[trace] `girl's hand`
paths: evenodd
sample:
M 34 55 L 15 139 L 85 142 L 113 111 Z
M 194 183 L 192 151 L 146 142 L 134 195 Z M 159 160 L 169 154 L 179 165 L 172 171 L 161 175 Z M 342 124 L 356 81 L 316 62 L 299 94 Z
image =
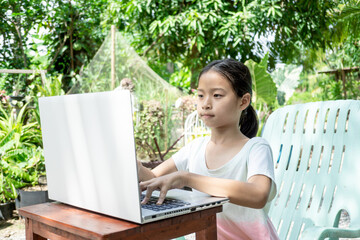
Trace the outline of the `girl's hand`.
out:
M 144 168 L 146 168 L 142 165 L 141 161 L 137 160 L 137 168 L 139 180 L 141 182 L 143 180 L 144 176 L 144 170 L 145 172 Z
M 139 180 L 139 182 L 143 181 L 148 180 L 155 177 L 155 176 L 150 169 L 147 168 L 142 165 L 141 161 L 137 160 L 137 168 Z
M 159 190 L 160 192 L 159 198 L 157 204 L 162 204 L 166 196 L 168 190 L 178 188 L 182 188 L 186 185 L 184 179 L 184 173 L 182 172 L 174 172 L 169 174 L 148 180 L 140 183 L 140 187 L 141 191 L 147 190 L 146 195 L 141 204 L 146 204 L 149 200 L 153 191 L 155 190 Z
M 143 174 L 144 170 L 143 168 L 146 168 L 142 165 L 141 161 L 137 160 L 137 168 L 139 179 L 139 181 L 142 181 L 144 173 Z

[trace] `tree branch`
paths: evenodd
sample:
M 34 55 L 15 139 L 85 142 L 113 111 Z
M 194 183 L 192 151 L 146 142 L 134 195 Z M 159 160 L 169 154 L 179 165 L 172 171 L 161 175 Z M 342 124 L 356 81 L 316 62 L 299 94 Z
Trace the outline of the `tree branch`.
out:
M 10 20 L 13 24 L 18 36 L 19 40 L 19 48 L 20 48 L 24 63 L 24 68 L 27 68 L 27 61 L 25 53 L 23 47 L 22 41 L 22 37 L 21 33 L 20 28 L 15 20 L 13 21 L 10 17 Z M 14 8 L 11 4 L 12 11 L 15 12 L 14 9 Z M 21 22 L 19 25 L 21 26 Z
M 57 50 L 54 57 L 48 67 L 47 70 L 50 71 L 51 67 L 55 61 L 58 56 L 58 55 L 60 52 L 60 51 L 64 46 L 68 37 L 71 35 L 72 35 L 73 31 L 72 27 L 72 23 L 71 22 L 71 26 L 68 30 L 67 33 L 64 37 L 64 40 L 63 41 Z
M 146 49 L 142 55 L 144 58 L 148 52 L 153 48 L 164 35 L 164 33 L 161 33 L 153 43 Z M 161 43 L 163 40 L 163 39 L 159 42 Z
M 170 146 L 162 156 L 161 158 L 163 159 L 168 153 L 172 148 L 173 150 L 173 148 L 181 139 L 184 135 L 183 133 L 174 143 Z
M 71 31 L 70 36 L 70 49 L 71 65 L 71 71 L 74 71 L 74 62 L 73 45 L 73 37 L 72 39 L 73 34 L 71 33 L 73 33 L 73 29 L 74 21 L 72 10 L 71 0 L 69 0 L 70 9 L 71 13 L 71 17 L 70 30 Z
M 50 70 L 58 55 L 60 51 L 64 46 L 68 37 L 67 33 L 64 37 L 64 39 L 62 43 L 60 45 L 56 52 L 54 57 L 49 65 L 47 69 L 47 71 L 51 71 Z
M 146 146 L 147 145 L 154 155 L 155 157 L 157 155 L 155 151 L 149 143 L 145 142 Z
M 164 161 L 163 157 L 161 153 L 161 151 L 156 138 L 154 137 L 153 139 L 154 141 L 159 154 L 160 160 L 163 161 Z

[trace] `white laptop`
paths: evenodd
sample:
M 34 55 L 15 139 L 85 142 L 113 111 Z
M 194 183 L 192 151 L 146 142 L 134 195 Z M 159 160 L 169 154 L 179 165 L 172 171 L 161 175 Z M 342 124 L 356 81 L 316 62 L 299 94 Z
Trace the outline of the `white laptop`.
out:
M 187 191 L 178 189 L 169 191 L 167 197 L 179 200 L 167 200 L 167 202 L 177 201 L 169 205 L 166 210 L 160 209 L 154 204 L 141 205 L 141 193 L 138 183 L 137 167 L 133 126 L 133 117 L 130 91 L 124 90 L 118 91 L 70 95 L 39 98 L 40 113 L 49 198 L 53 200 L 137 223 L 145 223 L 162 219 L 224 204 L 229 199 L 203 196 Z M 154 191 L 154 195 L 159 193 Z

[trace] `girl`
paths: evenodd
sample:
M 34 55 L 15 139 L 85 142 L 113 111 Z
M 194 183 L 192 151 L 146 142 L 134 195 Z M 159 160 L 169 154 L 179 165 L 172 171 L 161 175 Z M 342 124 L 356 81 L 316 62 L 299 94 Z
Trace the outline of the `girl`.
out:
M 158 205 L 162 203 L 168 190 L 175 188 L 191 187 L 193 191 L 214 196 L 228 197 L 231 203 L 224 204 L 223 211 L 217 215 L 218 239 L 279 239 L 272 224 L 263 208 L 268 201 L 272 200 L 276 193 L 272 155 L 270 147 L 264 139 L 255 136 L 258 128 L 258 123 L 255 111 L 251 105 L 252 83 L 249 70 L 245 65 L 232 59 L 226 59 L 212 62 L 202 70 L 199 77 L 197 110 L 198 114 L 204 122 L 211 130 L 211 136 L 196 139 L 184 147 L 169 159 L 151 171 L 144 167 L 138 162 L 141 179 L 140 188 L 148 191 L 142 203 L 146 203 L 154 190 L 160 190 Z

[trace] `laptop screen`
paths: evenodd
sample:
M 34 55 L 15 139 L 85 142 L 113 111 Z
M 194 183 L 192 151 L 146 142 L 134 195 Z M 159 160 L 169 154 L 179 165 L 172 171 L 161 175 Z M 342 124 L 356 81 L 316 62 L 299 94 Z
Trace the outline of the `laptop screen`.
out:
M 140 204 L 133 127 L 133 118 L 130 91 L 118 91 L 80 94 L 39 98 L 41 124 L 43 137 L 45 161 L 48 185 L 49 198 L 68 204 L 136 222 L 141 220 Z

